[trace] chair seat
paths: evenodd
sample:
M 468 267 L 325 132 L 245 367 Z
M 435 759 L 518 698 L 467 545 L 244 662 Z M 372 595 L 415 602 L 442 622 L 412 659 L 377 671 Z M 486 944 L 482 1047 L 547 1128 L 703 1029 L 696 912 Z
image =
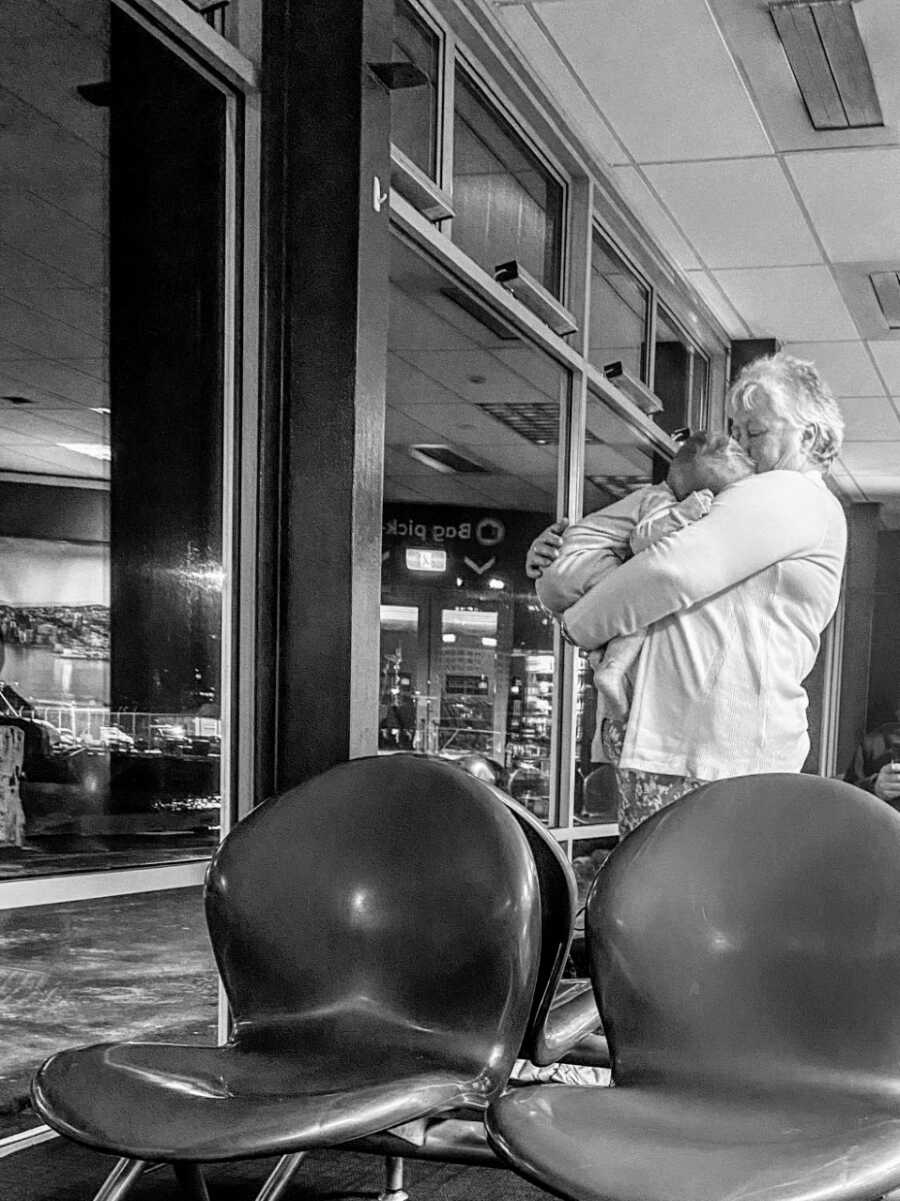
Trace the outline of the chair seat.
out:
M 296 1051 L 250 1052 L 233 1048 L 140 1043 L 103 1044 L 56 1054 L 45 1063 L 35 1080 L 34 1097 L 39 1109 L 60 1132 L 105 1152 L 145 1160 L 208 1162 L 277 1154 L 336 1144 L 466 1103 L 479 1092 L 477 1085 L 401 1045 L 389 1045 L 382 1040 L 346 1058 L 305 1046 Z
M 738 1201 L 837 1201 L 860 1196 L 878 1197 L 900 1184 L 900 1104 L 845 1095 L 838 1091 L 798 1093 L 786 1102 L 783 1096 L 691 1091 L 633 1086 L 591 1089 L 541 1084 L 512 1090 L 493 1103 L 486 1121 L 491 1141 L 517 1170 L 551 1192 L 580 1201 Z

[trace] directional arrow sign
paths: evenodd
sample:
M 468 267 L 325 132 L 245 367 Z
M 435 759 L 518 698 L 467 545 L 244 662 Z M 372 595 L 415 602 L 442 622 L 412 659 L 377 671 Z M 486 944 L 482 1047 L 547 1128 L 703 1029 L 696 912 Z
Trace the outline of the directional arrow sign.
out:
M 496 562 L 495 556 L 491 556 L 484 564 L 480 565 L 476 564 L 470 557 L 464 557 L 464 564 L 467 566 L 479 576 L 483 574 L 493 566 Z

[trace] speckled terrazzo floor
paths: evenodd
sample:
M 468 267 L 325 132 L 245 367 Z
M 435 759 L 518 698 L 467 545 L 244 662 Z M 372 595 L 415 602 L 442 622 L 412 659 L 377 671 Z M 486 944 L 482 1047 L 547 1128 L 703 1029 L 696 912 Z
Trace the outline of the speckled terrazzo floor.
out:
M 37 1124 L 26 1103 L 31 1074 L 47 1056 L 64 1047 L 128 1038 L 198 1042 L 216 1042 L 217 979 L 206 931 L 200 887 L 0 912 L 0 1136 Z

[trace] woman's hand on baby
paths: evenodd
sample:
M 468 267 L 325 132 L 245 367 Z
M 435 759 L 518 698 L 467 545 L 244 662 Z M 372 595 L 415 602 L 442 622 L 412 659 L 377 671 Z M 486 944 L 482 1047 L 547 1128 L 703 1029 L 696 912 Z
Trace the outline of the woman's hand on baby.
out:
M 525 565 L 526 575 L 531 579 L 538 579 L 558 556 L 562 541 L 562 535 L 569 523 L 568 518 L 560 518 L 545 529 L 536 537 L 529 548 L 526 558 Z
M 687 521 L 695 521 L 709 513 L 714 497 L 712 492 L 706 488 L 692 492 L 675 506 Z

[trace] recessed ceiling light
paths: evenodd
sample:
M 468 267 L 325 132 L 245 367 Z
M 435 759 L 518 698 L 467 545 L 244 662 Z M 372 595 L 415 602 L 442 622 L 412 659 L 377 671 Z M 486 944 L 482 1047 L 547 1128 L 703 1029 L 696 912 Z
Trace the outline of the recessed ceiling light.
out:
M 111 461 L 111 449 L 109 445 L 90 443 L 56 443 L 60 448 L 64 449 L 103 461 Z
M 488 470 L 484 466 L 473 461 L 444 445 L 420 444 L 408 447 L 411 456 L 421 462 L 441 472 L 448 473 L 464 473 L 469 474 L 484 473 Z

